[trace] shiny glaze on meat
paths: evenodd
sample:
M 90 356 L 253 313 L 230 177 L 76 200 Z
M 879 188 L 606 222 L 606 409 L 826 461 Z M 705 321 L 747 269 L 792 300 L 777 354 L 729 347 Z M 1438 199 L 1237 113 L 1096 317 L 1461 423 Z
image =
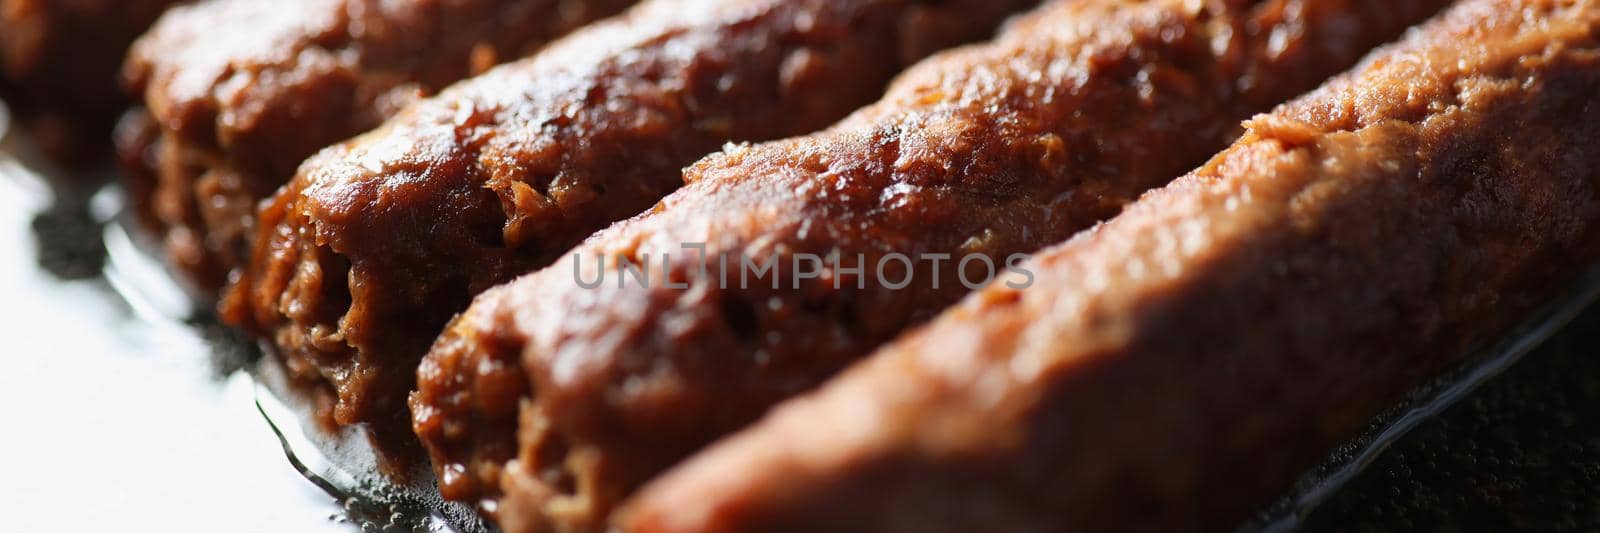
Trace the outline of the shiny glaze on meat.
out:
M 912 285 L 897 289 L 871 269 L 861 275 L 831 270 L 795 289 L 786 276 L 778 289 L 762 283 L 720 285 L 720 257 L 765 259 L 776 253 L 783 273 L 797 254 L 842 255 L 847 267 L 862 253 L 870 266 L 889 253 L 987 256 L 995 262 L 1057 242 L 1113 214 L 1141 192 L 1188 171 L 1236 137 L 1238 121 L 1309 89 L 1441 6 L 1443 1 L 1391 2 L 1330 0 L 1202 3 L 1098 0 L 1056 2 L 1015 23 L 993 43 L 942 54 L 904 73 L 883 101 L 818 134 L 753 146 L 734 146 L 688 169 L 688 185 L 639 217 L 601 231 L 555 265 L 486 294 L 449 328 L 419 371 L 420 389 L 413 402 L 416 428 L 433 453 L 446 488 L 499 473 L 512 428 L 520 426 L 519 455 L 501 477 L 507 496 L 501 508 L 502 523 L 514 531 L 549 521 L 559 529 L 591 529 L 639 483 L 708 442 L 753 420 L 774 403 L 808 389 L 902 330 L 931 316 L 966 292 L 950 262 L 935 276 L 931 262 L 917 261 Z M 617 258 L 637 263 L 652 256 L 652 287 L 624 283 Z M 585 289 L 573 279 L 579 266 L 592 270 L 603 257 L 609 283 Z M 705 243 L 711 269 L 701 277 L 698 257 L 684 253 L 683 243 Z M 663 253 L 675 260 L 662 269 Z
M 1600 255 L 1600 5 L 1591 0 L 1469 0 L 1348 76 L 1250 123 L 1246 137 L 1202 168 L 1145 197 L 1107 224 L 1039 254 L 1027 264 L 1036 282 L 1022 291 L 998 285 L 971 296 L 936 321 L 882 349 L 820 390 L 776 408 L 770 416 L 655 481 L 630 504 L 618 530 L 644 533 L 1046 531 L 1220 531 L 1235 526 L 1396 397 L 1456 362 L 1563 287 Z
M 133 47 L 125 68 L 126 83 L 145 105 L 123 121 L 118 144 L 135 205 L 162 236 L 170 259 L 206 294 L 218 290 L 246 255 L 256 205 L 289 180 L 302 160 L 324 147 L 375 127 L 407 102 L 506 60 L 515 59 L 580 26 L 621 10 L 634 0 L 209 0 L 173 10 Z
M 681 184 L 680 168 L 731 140 L 774 138 L 816 130 L 881 95 L 885 83 L 905 65 L 941 47 L 989 35 L 1007 14 L 1035 0 L 654 0 L 611 20 L 584 29 L 529 58 L 500 67 L 415 105 L 376 131 L 323 151 L 303 165 L 294 181 L 264 207 L 253 262 L 225 305 L 226 318 L 267 337 L 301 377 L 330 384 L 338 394 L 334 417 L 341 423 L 391 421 L 408 437 L 405 395 L 414 388 L 417 362 L 451 316 L 463 309 L 476 293 L 546 263 L 595 230 L 640 211 Z

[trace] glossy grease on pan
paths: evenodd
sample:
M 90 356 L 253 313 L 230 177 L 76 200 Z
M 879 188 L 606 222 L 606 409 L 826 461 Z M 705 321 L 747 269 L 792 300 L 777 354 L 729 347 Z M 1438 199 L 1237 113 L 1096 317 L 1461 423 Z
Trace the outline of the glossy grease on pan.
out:
M 889 345 L 816 392 L 781 406 L 762 422 L 717 445 L 648 486 L 628 507 L 622 528 L 638 532 L 832 531 L 1216 530 L 1233 526 L 1398 396 L 1490 340 L 1586 271 L 1600 253 L 1600 106 L 1600 8 L 1594 1 L 1470 0 L 1322 89 L 1250 122 L 1245 138 L 1197 171 L 1145 196 L 1107 224 L 1037 255 L 1027 265 L 1037 278 L 1025 291 L 996 286 L 971 296 L 929 325 Z
M 735 146 L 688 169 L 688 185 L 647 212 L 599 233 L 553 266 L 485 294 L 449 328 L 424 363 L 413 407 L 417 428 L 446 482 L 503 484 L 502 523 L 513 531 L 545 521 L 578 529 L 599 527 L 612 505 L 643 481 L 715 438 L 748 423 L 777 401 L 802 392 L 908 326 L 926 319 L 967 292 L 952 260 L 939 270 L 919 258 L 912 270 L 884 257 L 978 256 L 995 263 L 1058 241 L 1117 212 L 1125 202 L 1199 164 L 1236 137 L 1240 120 L 1309 89 L 1441 6 L 1442 1 L 1146 2 L 1058 1 L 1015 23 L 993 43 L 943 54 L 904 73 L 881 102 L 818 134 L 754 146 Z M 790 261 L 804 254 L 842 256 L 843 267 L 867 265 L 863 272 L 830 271 L 799 284 Z M 776 256 L 777 274 L 746 283 L 742 260 L 767 261 Z M 638 265 L 649 258 L 650 287 L 624 278 L 622 261 Z M 704 242 L 706 273 L 699 256 L 683 247 Z M 501 466 L 520 441 L 519 455 L 502 476 Z M 574 276 L 587 280 L 604 279 L 599 288 L 584 288 Z

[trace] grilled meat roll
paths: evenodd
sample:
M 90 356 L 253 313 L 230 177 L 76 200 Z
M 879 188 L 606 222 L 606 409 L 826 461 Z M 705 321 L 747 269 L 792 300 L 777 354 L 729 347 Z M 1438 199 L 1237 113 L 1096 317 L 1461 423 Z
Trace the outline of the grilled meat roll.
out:
M 290 179 L 300 163 L 315 151 L 375 127 L 408 101 L 506 60 L 515 59 L 588 22 L 620 11 L 634 0 L 211 0 L 173 10 L 133 47 L 123 72 L 129 89 L 143 99 L 143 109 L 130 114 L 120 129 L 118 147 L 135 205 L 162 236 L 171 261 L 206 294 L 218 290 L 246 253 L 256 205 Z
M 582 30 L 528 59 L 503 66 L 412 107 L 378 130 L 319 153 L 263 210 L 253 262 L 224 305 L 225 318 L 270 338 L 300 377 L 333 385 L 339 398 L 333 414 L 339 422 L 392 421 L 409 437 L 405 397 L 415 386 L 417 364 L 445 323 L 480 291 L 547 263 L 598 228 L 640 211 L 681 184 L 680 168 L 730 140 L 775 138 L 815 130 L 879 96 L 888 79 L 908 63 L 942 46 L 985 36 L 1009 13 L 1035 0 L 653 0 L 611 20 Z
M 622 512 L 621 529 L 643 533 L 760 531 L 1216 531 L 1233 527 L 1386 405 L 1427 377 L 1457 363 L 1573 279 L 1600 255 L 1600 75 L 1600 5 L 1591 0 L 1470 0 L 1326 87 L 1249 123 L 1245 138 L 1198 170 L 1143 198 L 1111 222 L 1040 254 L 1022 266 L 1034 279 L 1025 290 L 995 284 L 841 375 L 817 392 L 776 408 L 771 416 L 653 482 Z
M 753 420 L 774 403 L 808 389 L 851 361 L 948 305 L 1011 257 L 1057 242 L 1115 213 L 1135 196 L 1192 168 L 1237 137 L 1238 121 L 1309 89 L 1443 5 L 1442 1 L 1389 2 L 1332 0 L 1214 2 L 1089 0 L 1055 2 L 1016 23 L 991 44 L 945 53 L 906 72 L 883 100 L 819 134 L 753 146 L 733 147 L 688 169 L 688 185 L 642 215 L 602 231 L 547 269 L 486 293 L 447 330 L 419 371 L 419 391 L 413 399 L 414 427 L 431 452 L 449 494 L 457 483 L 505 486 L 507 529 L 523 520 L 549 520 L 559 530 L 596 528 L 614 503 L 652 475 L 712 440 Z M 515 465 L 501 471 L 513 447 L 521 448 Z
M 164 11 L 179 0 L 0 0 L 0 95 L 26 121 L 44 149 L 55 160 L 74 167 L 83 167 L 99 161 L 107 152 L 113 121 L 128 101 L 118 88 L 117 72 L 130 43 Z

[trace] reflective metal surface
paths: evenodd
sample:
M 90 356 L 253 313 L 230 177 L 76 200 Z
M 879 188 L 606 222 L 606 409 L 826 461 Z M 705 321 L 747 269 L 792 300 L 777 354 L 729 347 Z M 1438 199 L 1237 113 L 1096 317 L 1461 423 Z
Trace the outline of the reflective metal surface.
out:
M 105 279 L 92 275 L 102 257 L 98 252 L 97 223 L 117 208 L 115 195 L 91 196 L 92 177 L 76 183 L 47 182 L 10 154 L 28 150 L 26 140 L 14 135 L 0 142 L 0 275 L 0 334 L 4 339 L 4 367 L 0 369 L 0 470 L 5 477 L 0 489 L 5 531 L 355 531 L 333 499 L 307 482 L 293 468 L 255 407 L 255 383 L 245 374 L 224 372 L 206 329 L 147 321 L 124 301 Z M 87 239 L 72 243 L 50 242 L 57 239 L 83 239 L 87 227 Z

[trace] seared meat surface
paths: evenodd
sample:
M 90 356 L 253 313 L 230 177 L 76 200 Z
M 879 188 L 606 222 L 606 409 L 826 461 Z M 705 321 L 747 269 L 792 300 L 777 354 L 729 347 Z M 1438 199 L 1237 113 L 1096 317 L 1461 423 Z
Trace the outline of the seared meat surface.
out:
M 415 387 L 417 363 L 447 321 L 481 291 L 548 262 L 597 229 L 640 211 L 681 184 L 680 168 L 731 140 L 768 139 L 816 130 L 879 96 L 892 75 L 939 47 L 989 35 L 1007 14 L 1035 0 L 653 0 L 611 20 L 584 29 L 529 58 L 497 68 L 414 105 L 381 128 L 318 154 L 301 167 L 296 178 L 264 207 L 251 264 L 223 307 L 226 318 L 269 339 L 301 378 L 330 385 L 338 397 L 333 415 L 340 423 L 391 422 L 409 436 L 405 395 Z M 460 488 L 446 472 L 446 496 L 470 497 L 471 489 Z
M 457 484 L 503 485 L 502 521 L 509 530 L 546 527 L 581 530 L 600 526 L 613 505 L 646 479 L 719 436 L 749 423 L 778 401 L 805 391 L 868 351 L 952 303 L 986 275 L 983 259 L 996 271 L 1010 258 L 1062 240 L 1118 212 L 1127 201 L 1199 164 L 1237 137 L 1239 121 L 1314 87 L 1446 3 L 1332 0 L 1211 2 L 1055 1 L 1011 26 L 993 43 L 941 54 L 904 73 L 882 101 L 817 134 L 758 145 L 734 146 L 687 169 L 688 185 L 643 214 L 597 234 L 549 268 L 488 292 L 447 329 L 419 370 L 419 391 L 413 399 L 414 423 L 450 492 Z M 775 269 L 758 279 L 746 261 Z M 648 286 L 628 276 L 641 263 Z M 517 460 L 502 469 L 514 447 Z
M 515 59 L 584 24 L 622 10 L 634 0 L 208 0 L 173 10 L 134 45 L 124 70 L 127 86 L 142 99 L 143 108 L 123 120 L 118 147 L 135 205 L 161 235 L 171 260 L 204 292 L 217 291 L 247 254 L 256 205 L 290 179 L 298 165 L 315 151 L 375 127 L 409 101 L 504 61 Z
M 1145 196 L 1107 224 L 1039 254 L 1023 266 L 1034 278 L 1026 290 L 995 285 L 873 355 L 814 393 L 781 406 L 759 424 L 709 449 L 644 489 L 622 515 L 621 530 L 642 532 L 939 531 L 1216 531 L 1233 527 L 1399 395 L 1461 359 L 1555 293 L 1600 255 L 1600 4 L 1587 0 L 1469 0 L 1324 88 L 1249 122 L 1247 136 L 1197 171 Z

